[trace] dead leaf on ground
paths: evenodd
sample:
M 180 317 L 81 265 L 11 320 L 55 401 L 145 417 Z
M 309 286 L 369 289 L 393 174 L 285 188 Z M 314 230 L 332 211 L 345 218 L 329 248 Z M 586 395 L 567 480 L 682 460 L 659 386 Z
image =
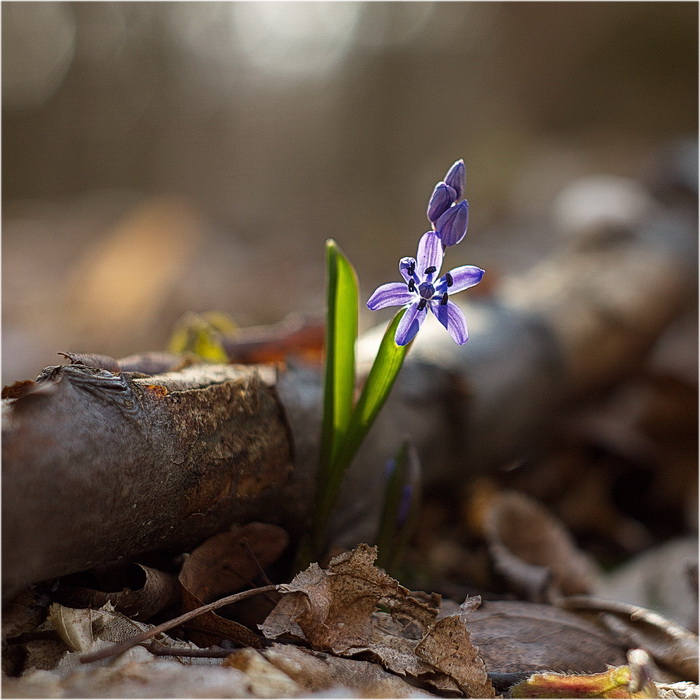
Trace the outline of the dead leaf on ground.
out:
M 592 560 L 579 549 L 562 523 L 532 499 L 518 492 L 502 492 L 491 499 L 484 516 L 484 531 L 496 568 L 519 591 L 524 592 L 529 601 L 544 602 L 553 594 L 571 595 L 589 592 L 598 575 L 597 568 Z
M 374 566 L 377 554 L 376 549 L 362 543 L 353 551 L 334 557 L 326 571 L 313 564 L 290 583 L 280 588 L 282 599 L 260 628 L 267 638 L 274 639 L 287 634 L 305 640 L 316 650 L 330 652 L 343 656 L 364 655 L 378 660 L 388 669 L 398 674 L 411 676 L 443 691 L 463 693 L 473 697 L 491 697 L 495 694 L 483 663 L 471 641 L 461 615 L 437 621 L 439 598 L 414 595 L 395 580 Z
M 79 665 L 79 656 L 85 652 L 91 652 L 104 645 L 125 640 L 144 630 L 147 626 L 135 621 L 116 611 L 110 603 L 97 610 L 70 608 L 54 603 L 50 606 L 48 618 L 37 628 L 35 638 L 22 642 L 25 652 L 23 662 L 17 672 L 26 675 L 34 669 L 56 671 L 59 675 Z M 179 644 L 164 635 L 160 641 L 163 646 Z M 19 645 L 10 645 L 9 650 Z
M 287 644 L 274 644 L 260 653 L 269 661 L 287 674 L 301 686 L 306 693 L 324 693 L 340 687 L 351 690 L 363 697 L 374 698 L 433 697 L 432 693 L 415 687 L 402 678 L 386 670 L 378 664 L 358 659 L 348 659 Z
M 113 663 L 103 666 L 78 666 L 61 673 L 36 670 L 20 678 L 3 678 L 3 697 L 55 698 L 232 698 L 251 697 L 245 675 L 236 669 L 205 665 L 183 664 L 179 660 L 154 659 L 144 648 L 138 647 L 122 655 Z
M 62 586 L 57 593 L 56 598 L 61 604 L 77 608 L 99 608 L 110 602 L 116 610 L 136 620 L 146 620 L 177 601 L 180 595 L 180 591 L 177 579 L 174 575 L 141 564 L 120 562 L 115 566 L 110 567 L 109 581 L 114 585 L 124 586 L 119 590 L 105 591 L 83 586 Z
M 246 648 L 233 653 L 222 663 L 226 667 L 234 668 L 244 673 L 249 688 L 252 695 L 263 698 L 290 697 L 298 695 L 303 688 L 286 673 L 270 662 L 254 649 Z
M 567 609 L 596 614 L 604 626 L 630 647 L 641 647 L 650 654 L 655 662 L 678 675 L 677 680 L 687 680 L 698 681 L 698 636 L 675 622 L 651 610 L 630 604 L 584 596 L 577 596 L 564 599 L 559 603 Z
M 479 648 L 479 652 L 490 672 L 508 673 L 539 670 L 544 668 L 556 671 L 575 671 L 583 673 L 603 672 L 608 665 L 621 665 L 625 663 L 625 649 L 613 636 L 591 622 L 575 614 L 553 606 L 519 601 L 484 601 L 478 609 L 468 615 L 468 626 L 473 644 Z M 447 601 L 443 606 L 447 610 L 454 608 Z
M 697 633 L 698 617 L 698 593 L 693 576 L 694 571 L 697 576 L 698 552 L 698 538 L 691 535 L 669 541 L 645 551 L 603 577 L 592 592 L 597 598 L 620 601 L 652 609 Z
M 250 523 L 230 531 L 214 535 L 193 551 L 184 564 L 179 578 L 183 591 L 183 608 L 185 612 L 245 588 L 254 587 L 263 569 L 277 560 L 288 545 L 288 535 L 281 527 L 260 523 Z M 256 648 L 262 647 L 259 639 L 248 627 L 214 612 L 209 612 L 194 619 L 187 625 L 192 639 L 203 647 L 217 644 L 225 639 Z M 262 620 L 271 607 L 270 603 L 257 619 Z

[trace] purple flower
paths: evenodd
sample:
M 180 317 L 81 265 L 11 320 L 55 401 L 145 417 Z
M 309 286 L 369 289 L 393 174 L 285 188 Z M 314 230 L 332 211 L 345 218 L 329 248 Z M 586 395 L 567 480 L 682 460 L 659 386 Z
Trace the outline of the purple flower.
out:
M 368 309 L 376 310 L 391 306 L 405 306 L 406 310 L 397 328 L 395 342 L 401 346 L 408 344 L 418 332 L 430 309 L 458 344 L 464 344 L 468 338 L 467 323 L 459 307 L 448 299 L 450 295 L 476 285 L 483 278 L 484 270 L 467 264 L 453 269 L 436 280 L 442 263 L 443 246 L 437 233 L 431 230 L 420 238 L 416 259 L 408 257 L 401 259 L 399 269 L 405 281 L 385 284 L 378 287 L 367 302 Z

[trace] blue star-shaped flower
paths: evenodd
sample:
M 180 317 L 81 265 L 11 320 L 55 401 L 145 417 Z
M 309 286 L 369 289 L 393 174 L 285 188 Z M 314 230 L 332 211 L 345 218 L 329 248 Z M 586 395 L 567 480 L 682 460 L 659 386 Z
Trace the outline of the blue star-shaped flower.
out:
M 450 295 L 478 284 L 484 275 L 484 270 L 474 266 L 466 265 L 455 268 L 436 280 L 443 259 L 443 244 L 435 231 L 428 231 L 420 240 L 416 258 L 407 257 L 400 260 L 399 270 L 405 281 L 384 284 L 377 288 L 366 304 L 371 311 L 391 306 L 406 306 L 406 310 L 397 328 L 395 341 L 398 346 L 406 345 L 415 337 L 430 309 L 458 345 L 464 344 L 469 339 L 466 320 L 460 308 L 448 299 Z

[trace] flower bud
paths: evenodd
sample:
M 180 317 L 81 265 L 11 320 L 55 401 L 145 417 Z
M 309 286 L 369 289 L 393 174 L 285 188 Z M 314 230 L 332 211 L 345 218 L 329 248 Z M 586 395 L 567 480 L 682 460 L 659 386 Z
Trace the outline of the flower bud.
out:
M 444 182 L 440 182 L 436 186 L 431 196 L 427 211 L 427 219 L 434 225 L 442 214 L 456 201 L 457 197 L 455 190 Z
M 454 189 L 456 193 L 456 197 L 455 201 L 461 199 L 464 195 L 466 183 L 466 174 L 464 162 L 460 159 L 454 163 L 446 174 L 444 182 L 449 186 Z
M 439 218 L 435 226 L 435 231 L 445 247 L 458 244 L 466 235 L 468 223 L 468 202 L 464 200 L 446 210 Z

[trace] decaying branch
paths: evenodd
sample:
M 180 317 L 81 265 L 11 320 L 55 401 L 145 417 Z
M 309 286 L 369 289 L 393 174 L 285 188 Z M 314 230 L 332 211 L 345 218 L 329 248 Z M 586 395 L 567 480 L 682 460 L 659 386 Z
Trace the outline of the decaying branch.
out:
M 320 405 L 319 370 L 291 363 L 278 377 L 268 365 L 198 365 L 159 375 L 156 363 L 146 376 L 117 366 L 105 369 L 103 361 L 85 357 L 76 364 L 47 368 L 36 381 L 13 386 L 5 402 L 3 430 L 3 543 L 4 595 L 9 595 L 31 583 L 155 549 L 185 550 L 219 529 L 255 518 L 300 531 L 312 504 Z M 606 385 L 638 366 L 669 323 L 684 309 L 695 282 L 683 245 L 695 235 L 695 220 L 675 222 L 673 235 L 659 223 L 641 234 L 598 236 L 504 285 L 497 299 L 465 307 L 472 338 L 465 346 L 454 346 L 438 324 L 428 324 L 418 337 L 392 395 L 348 475 L 332 533 L 335 543 L 347 546 L 373 538 L 382 491 L 382 466 L 409 434 L 422 458 L 425 480 L 459 482 L 474 471 L 497 468 L 531 448 L 556 422 L 567 400 Z M 383 328 L 361 338 L 358 354 L 360 370 L 365 370 Z

